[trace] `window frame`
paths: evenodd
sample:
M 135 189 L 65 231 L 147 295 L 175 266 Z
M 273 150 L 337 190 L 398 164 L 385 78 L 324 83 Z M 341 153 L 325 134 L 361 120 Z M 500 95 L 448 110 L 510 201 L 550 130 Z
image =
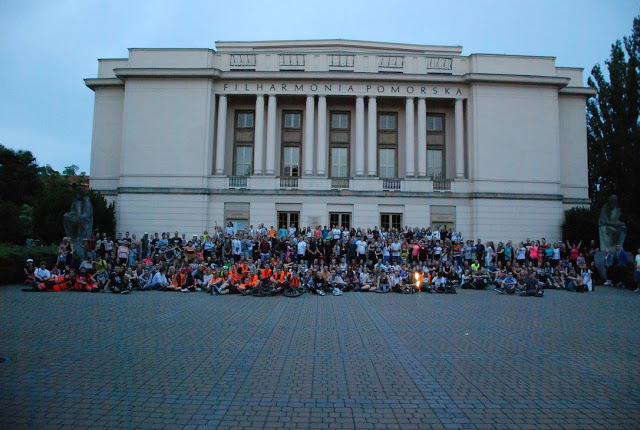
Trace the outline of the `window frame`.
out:
M 379 216 L 380 224 L 381 228 L 385 228 L 389 232 L 392 228 L 396 228 L 399 232 L 402 229 L 403 213 L 393 212 L 381 212 Z M 397 227 L 394 226 L 394 217 L 398 217 Z M 384 219 L 386 216 L 387 220 Z
M 281 177 L 295 177 L 299 178 L 302 177 L 302 167 L 303 153 L 302 136 L 304 123 L 303 112 L 300 110 L 283 110 L 281 116 L 281 127 L 280 162 L 280 173 Z M 298 176 L 293 176 L 285 175 L 285 148 L 289 147 L 294 147 L 298 148 Z M 299 115 L 299 127 L 286 127 L 286 116 L 291 114 Z M 285 141 L 285 134 L 287 131 L 300 133 L 300 137 L 298 141 Z
M 351 160 L 351 128 L 352 124 L 350 111 L 336 110 L 329 111 L 329 138 L 333 138 L 333 132 L 345 133 L 347 137 L 347 142 L 338 142 L 330 141 L 329 146 L 329 154 L 328 175 L 330 178 L 343 179 L 350 178 L 351 168 L 350 170 Z M 333 158 L 333 149 L 346 149 L 346 176 L 332 176 Z M 337 128 L 333 127 L 333 115 L 346 115 L 347 120 L 347 124 L 346 128 Z
M 377 176 L 380 178 L 384 178 L 379 174 L 381 173 L 380 156 L 381 150 L 386 149 L 390 149 L 394 150 L 394 175 L 389 177 L 385 176 L 384 179 L 394 179 L 398 178 L 399 171 L 398 166 L 398 111 L 378 111 L 377 116 Z M 395 128 L 391 129 L 380 129 L 381 116 L 393 116 L 394 118 Z M 381 143 L 381 136 L 393 136 L 393 143 Z
M 346 230 L 350 230 L 352 225 L 353 216 L 353 212 L 329 212 L 328 220 L 328 224 L 329 228 L 333 228 L 334 225 L 338 225 L 339 228 L 346 227 Z M 345 216 L 349 217 L 348 225 L 345 226 L 343 220 Z M 338 222 L 334 223 L 332 221 L 332 216 L 338 216 Z
M 254 151 L 255 129 L 255 111 L 246 109 L 234 110 L 234 125 L 233 146 L 232 169 L 233 176 L 240 176 L 245 177 L 253 175 L 254 163 Z M 251 156 L 249 174 L 245 175 L 237 174 L 238 171 L 237 166 L 238 159 L 237 158 L 237 147 L 251 147 Z M 252 114 L 252 127 L 239 127 L 239 121 L 240 115 L 245 115 L 248 114 Z M 243 132 L 248 132 L 252 132 L 253 139 L 249 140 L 243 141 L 238 140 L 238 133 Z
M 446 178 L 446 115 L 443 113 L 427 113 L 426 128 L 427 126 L 427 146 L 426 150 L 427 154 L 427 164 L 425 167 L 427 173 L 427 177 L 432 179 L 442 179 Z M 440 175 L 429 175 L 429 150 L 437 150 L 441 151 L 441 158 Z M 430 117 L 435 118 L 440 118 L 442 127 L 440 130 L 429 130 L 428 127 Z M 433 135 L 442 136 L 442 144 L 434 145 L 429 146 L 428 141 L 429 141 L 428 136 Z
M 302 130 L 303 124 L 302 111 L 296 110 L 283 110 L 282 113 L 282 129 L 285 130 Z M 298 127 L 292 126 L 290 127 L 286 125 L 287 114 L 288 115 L 298 115 L 299 122 L 299 126 Z
M 300 211 L 277 211 L 276 215 L 278 224 L 278 230 L 282 225 L 281 219 L 281 215 L 284 215 L 287 221 L 285 225 L 287 229 L 290 228 L 292 221 L 293 217 L 297 218 L 294 223 L 295 226 L 298 231 L 300 230 Z

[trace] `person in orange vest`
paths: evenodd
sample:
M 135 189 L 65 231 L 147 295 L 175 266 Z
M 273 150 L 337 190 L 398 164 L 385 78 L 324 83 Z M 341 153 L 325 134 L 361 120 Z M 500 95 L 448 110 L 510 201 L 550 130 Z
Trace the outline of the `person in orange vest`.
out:
M 169 284 L 166 288 L 167 291 L 181 291 L 181 274 L 176 272 L 176 268 L 174 266 L 170 266 L 167 273 L 167 277 L 169 282 Z
M 249 291 L 260 286 L 261 282 L 258 276 L 254 270 L 250 269 L 247 274 L 244 278 L 243 283 L 239 284 L 237 288 L 239 292 L 243 295 L 247 295 Z
M 210 281 L 210 293 L 218 295 L 223 293 L 223 286 L 226 291 L 224 294 L 228 294 L 229 283 L 231 282 L 232 278 L 229 272 L 229 268 L 225 266 L 221 272 Z
M 290 280 L 291 274 L 288 268 L 279 267 L 277 271 L 272 278 L 274 287 L 274 293 L 278 293 L 284 290 L 288 286 L 290 285 Z
M 204 291 L 211 294 L 214 294 L 213 286 L 218 284 L 218 283 L 222 284 L 220 282 L 222 278 L 222 271 L 214 271 L 216 272 L 211 272 L 211 277 L 208 281 L 203 287 Z
M 274 273 L 269 262 L 265 262 L 263 267 L 259 272 L 259 277 L 262 284 L 263 285 L 267 284 L 272 282 L 272 278 L 274 274 Z
M 75 281 L 73 284 L 75 290 L 78 291 L 94 292 L 98 292 L 98 287 L 97 283 L 91 275 L 87 272 L 85 268 L 80 268 L 80 273 L 75 277 Z
M 243 283 L 246 275 L 241 266 L 239 267 L 233 265 L 229 273 L 227 280 L 218 288 L 219 294 L 246 294 L 246 291 L 238 289 L 239 285 Z

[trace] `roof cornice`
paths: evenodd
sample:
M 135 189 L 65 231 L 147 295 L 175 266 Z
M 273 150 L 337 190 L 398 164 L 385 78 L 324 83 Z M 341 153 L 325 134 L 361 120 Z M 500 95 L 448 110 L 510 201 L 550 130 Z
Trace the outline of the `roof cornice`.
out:
M 98 88 L 111 87 L 124 87 L 124 82 L 117 78 L 87 78 L 89 79 L 84 79 L 85 85 L 89 88 L 94 91 Z
M 207 78 L 214 79 L 220 76 L 221 71 L 219 69 L 211 68 L 117 68 L 113 70 L 117 77 L 123 80 L 130 78 Z

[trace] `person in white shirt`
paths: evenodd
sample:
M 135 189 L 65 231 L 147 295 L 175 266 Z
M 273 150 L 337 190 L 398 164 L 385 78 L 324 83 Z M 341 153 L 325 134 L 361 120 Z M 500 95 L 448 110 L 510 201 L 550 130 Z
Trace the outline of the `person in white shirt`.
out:
M 367 244 L 366 240 L 360 239 L 356 242 L 356 247 L 357 247 L 356 251 L 357 255 L 357 259 L 361 260 L 365 258 L 366 254 Z
M 339 226 L 334 226 L 332 230 L 332 236 L 334 240 L 339 240 L 341 235 L 341 230 L 337 227 Z
M 242 255 L 242 242 L 237 235 L 236 235 L 232 241 L 232 254 L 236 261 L 239 261 Z
M 592 292 L 593 290 L 592 272 L 591 271 L 587 266 L 586 264 L 583 264 L 581 268 L 580 274 L 582 277 L 584 284 L 586 285 L 589 292 Z
M 34 273 L 35 279 L 36 282 L 39 283 L 43 282 L 51 277 L 51 273 L 46 267 L 46 262 L 42 261 L 40 265 L 40 267 L 36 268 Z
M 390 248 L 391 256 L 391 261 L 396 263 L 400 262 L 401 244 L 399 243 L 397 239 L 391 244 Z
M 435 291 L 438 292 L 444 292 L 446 288 L 446 286 L 447 278 L 445 278 L 442 272 L 439 272 L 437 276 L 434 278 L 433 283 L 435 286 Z
M 151 281 L 145 288 L 152 289 L 163 289 L 168 287 L 169 283 L 166 276 L 166 269 L 163 265 L 158 272 L 156 272 Z
M 297 258 L 299 263 L 303 261 L 304 260 L 307 248 L 307 244 L 303 237 L 301 237 L 299 242 L 297 244 Z

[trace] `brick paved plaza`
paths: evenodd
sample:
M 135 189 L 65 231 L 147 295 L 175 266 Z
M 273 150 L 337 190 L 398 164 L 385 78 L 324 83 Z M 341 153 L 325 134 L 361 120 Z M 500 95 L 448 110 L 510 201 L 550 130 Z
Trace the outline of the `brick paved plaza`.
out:
M 640 295 L 627 291 L 599 288 L 592 295 L 549 290 L 543 299 L 501 296 L 492 291 L 460 291 L 457 296 L 348 293 L 341 297 L 260 298 L 136 291 L 128 296 L 80 293 L 22 293 L 18 286 L 0 287 L 0 355 L 11 357 L 11 362 L 0 364 L 0 423 L 3 428 L 95 427 L 208 428 L 475 428 L 640 428 Z

